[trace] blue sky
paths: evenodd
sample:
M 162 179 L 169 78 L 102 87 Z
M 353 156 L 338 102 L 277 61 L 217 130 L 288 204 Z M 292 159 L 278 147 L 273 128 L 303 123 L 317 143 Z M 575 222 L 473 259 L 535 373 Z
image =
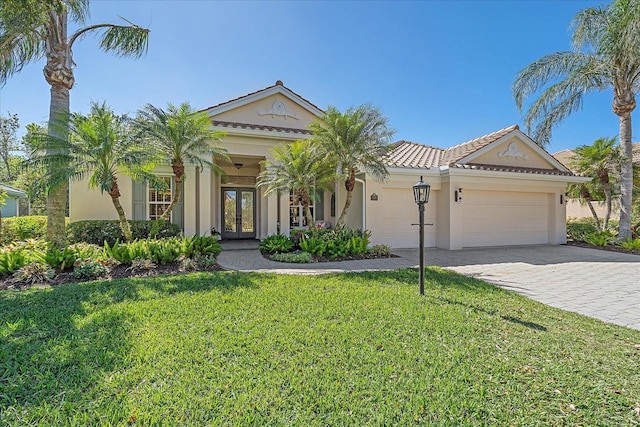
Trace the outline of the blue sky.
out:
M 97 49 L 97 40 L 89 35 L 74 47 L 76 84 L 71 93 L 71 111 L 87 112 L 91 101 L 104 101 L 119 113 L 133 113 L 147 103 L 159 106 L 187 101 L 198 110 L 271 85 L 278 80 L 319 107 L 334 105 L 341 110 L 368 102 L 381 108 L 400 138 L 444 148 L 514 124 L 523 124 L 510 90 L 516 72 L 547 53 L 569 49 L 569 23 L 578 10 L 603 4 L 599 1 L 560 0 L 504 1 L 289 1 L 250 1 L 92 0 L 89 23 L 122 22 L 119 16 L 151 29 L 149 51 L 142 59 L 118 58 Z M 611 110 L 611 92 L 587 95 L 583 109 L 556 128 L 548 151 L 554 152 L 618 134 L 618 120 Z M 0 88 L 0 113 L 17 113 L 22 124 L 47 121 L 50 91 L 42 74 L 43 62 L 30 64 Z

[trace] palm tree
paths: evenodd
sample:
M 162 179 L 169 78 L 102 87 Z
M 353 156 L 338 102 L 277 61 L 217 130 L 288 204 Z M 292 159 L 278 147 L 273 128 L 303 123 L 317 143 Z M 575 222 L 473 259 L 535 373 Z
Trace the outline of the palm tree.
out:
M 593 205 L 593 201 L 597 201 L 598 197 L 594 195 L 595 190 L 592 182 L 584 182 L 580 183 L 570 184 L 567 189 L 567 198 L 579 200 L 582 205 L 586 204 L 589 208 L 592 215 L 596 223 L 597 229 L 602 229 L 600 219 Z
M 74 72 L 73 49 L 74 43 L 90 33 L 100 33 L 100 49 L 122 56 L 140 57 L 147 50 L 149 30 L 133 25 L 96 24 L 82 27 L 68 36 L 68 26 L 70 22 L 83 26 L 89 15 L 89 0 L 47 0 L 41 1 L 27 0 L 3 0 L 0 6 L 0 85 L 11 76 L 21 71 L 26 64 L 45 58 L 44 75 L 51 88 L 51 96 L 48 133 L 52 138 L 63 139 L 67 137 L 67 127 L 55 125 L 63 118 L 69 117 L 69 93 L 74 84 Z M 68 197 L 68 183 L 61 182 L 59 186 L 52 189 L 47 199 L 47 239 L 59 247 L 65 246 L 65 213 Z
M 572 38 L 573 50 L 546 55 L 519 72 L 513 85 L 513 92 L 517 106 L 522 112 L 525 99 L 534 96 L 538 97 L 528 108 L 523 120 L 529 129 L 533 129 L 532 138 L 544 146 L 551 140 L 551 128 L 582 107 L 584 96 L 587 92 L 613 90 L 613 112 L 619 117 L 619 128 L 620 144 L 624 160 L 621 168 L 619 237 L 623 239 L 631 237 L 631 215 L 633 179 L 632 154 L 631 113 L 636 107 L 635 97 L 640 87 L 640 17 L 640 2 L 636 0 L 616 0 L 606 7 L 588 8 L 578 13 L 572 22 L 573 34 Z
M 125 116 L 118 116 L 104 104 L 93 103 L 89 115 L 72 114 L 69 119 L 63 122 L 63 126 L 68 126 L 69 138 L 59 139 L 44 135 L 37 141 L 33 148 L 33 156 L 29 162 L 30 167 L 45 169 L 49 172 L 42 178 L 42 185 L 49 188 L 54 188 L 61 182 L 88 179 L 88 186 L 109 195 L 119 218 L 122 231 L 127 241 L 132 241 L 132 234 L 122 206 L 119 199 L 121 195 L 118 183 L 118 174 L 125 174 L 137 180 L 151 181 L 156 186 L 162 185 L 151 171 L 158 159 L 157 155 L 133 136 L 129 119 Z
M 388 127 L 388 119 L 382 115 L 380 110 L 370 105 L 365 104 L 356 108 L 350 108 L 343 114 L 334 107 L 330 105 L 323 116 L 308 126 L 312 134 L 311 141 L 324 152 L 328 160 L 332 162 L 337 174 L 337 178 L 343 180 L 347 194 L 344 206 L 335 226 L 343 225 L 351 203 L 356 180 L 356 172 L 365 171 L 373 175 L 376 180 L 385 180 L 389 175 L 383 160 L 383 155 L 388 151 L 388 144 L 396 132 Z
M 623 158 L 618 147 L 616 145 L 617 140 L 615 138 L 600 138 L 596 140 L 590 145 L 583 145 L 578 147 L 574 150 L 575 154 L 571 162 L 571 167 L 581 174 L 594 177 L 590 186 L 596 191 L 601 190 L 604 195 L 605 203 L 605 214 L 602 226 L 602 230 L 607 230 L 612 208 L 612 202 L 614 190 L 617 184 L 620 168 Z
M 329 189 L 335 181 L 335 172 L 326 161 L 325 154 L 312 145 L 307 139 L 285 145 L 277 146 L 272 149 L 272 160 L 263 161 L 265 168 L 258 176 L 258 186 L 266 186 L 265 196 L 274 192 L 291 192 L 298 197 L 303 208 L 308 227 L 314 230 L 315 224 L 310 209 L 311 200 L 314 193 L 321 190 Z
M 139 111 L 136 121 L 136 126 L 142 137 L 150 143 L 166 160 L 170 161 L 175 179 L 175 190 L 170 204 L 160 218 L 164 220 L 169 220 L 171 212 L 180 199 L 182 188 L 181 184 L 186 177 L 185 170 L 185 162 L 195 165 L 200 168 L 208 167 L 215 173 L 225 175 L 225 171 L 216 164 L 214 160 L 229 160 L 226 150 L 217 144 L 225 134 L 212 129 L 208 114 L 201 111 L 197 112 L 192 109 L 189 103 L 185 102 L 178 106 L 169 103 L 166 111 L 149 104 L 143 110 Z

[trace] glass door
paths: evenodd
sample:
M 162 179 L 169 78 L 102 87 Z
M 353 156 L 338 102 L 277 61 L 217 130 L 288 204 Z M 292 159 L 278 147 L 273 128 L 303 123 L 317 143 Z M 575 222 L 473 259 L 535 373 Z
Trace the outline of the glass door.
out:
M 222 205 L 223 226 L 222 239 L 255 239 L 256 235 L 255 224 L 255 189 L 227 188 L 223 190 L 222 198 L 223 196 Z

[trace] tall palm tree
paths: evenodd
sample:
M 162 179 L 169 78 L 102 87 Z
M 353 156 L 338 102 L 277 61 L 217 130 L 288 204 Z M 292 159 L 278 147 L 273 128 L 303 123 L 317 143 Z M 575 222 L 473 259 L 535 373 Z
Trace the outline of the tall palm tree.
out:
M 140 111 L 136 120 L 136 126 L 144 139 L 161 153 L 171 164 L 176 184 L 171 203 L 163 213 L 160 219 L 169 220 L 171 212 L 180 199 L 182 183 L 186 177 L 185 170 L 185 162 L 196 165 L 200 168 L 208 167 L 214 172 L 225 176 L 224 172 L 214 161 L 219 160 L 229 160 L 226 150 L 217 144 L 225 134 L 212 129 L 209 117 L 206 112 L 197 112 L 186 102 L 178 106 L 169 103 L 166 111 L 150 104 Z
M 579 183 L 570 184 L 567 189 L 567 198 L 578 200 L 582 205 L 586 204 L 590 210 L 590 211 L 598 229 L 602 229 L 600 219 L 592 203 L 599 198 L 595 193 L 592 182 L 583 182 Z
M 21 71 L 26 64 L 45 59 L 44 75 L 51 88 L 51 97 L 49 115 L 49 135 L 54 138 L 63 139 L 67 136 L 67 127 L 55 125 L 62 119 L 69 116 L 69 93 L 74 84 L 74 71 L 73 50 L 75 42 L 90 33 L 98 33 L 100 37 L 100 46 L 102 50 L 115 53 L 120 56 L 128 56 L 139 57 L 147 51 L 149 30 L 133 25 L 96 24 L 83 27 L 89 15 L 89 0 L 3 0 L 0 4 L 0 84 L 4 83 L 9 77 Z M 47 239 L 59 247 L 65 244 L 65 213 L 68 197 L 68 183 L 62 183 L 52 190 L 47 199 Z M 79 25 L 81 28 L 68 35 L 69 22 Z
M 33 156 L 29 162 L 32 167 L 45 169 L 49 172 L 43 177 L 43 185 L 54 189 L 59 183 L 88 178 L 88 186 L 109 195 L 119 218 L 122 231 L 127 241 L 132 241 L 132 234 L 122 206 L 119 199 L 121 195 L 118 183 L 118 174 L 125 174 L 137 180 L 148 180 L 156 185 L 160 185 L 155 175 L 151 172 L 157 159 L 157 155 L 133 137 L 134 133 L 130 130 L 130 120 L 125 116 L 118 116 L 106 106 L 93 103 L 89 115 L 72 114 L 68 121 L 63 121 L 63 126 L 68 126 L 69 137 L 64 139 L 54 138 L 47 136 L 40 138 L 33 148 Z
M 614 138 L 600 138 L 596 140 L 590 145 L 583 145 L 578 147 L 574 150 L 575 154 L 571 162 L 572 168 L 582 174 L 593 177 L 591 186 L 596 191 L 600 190 L 604 194 L 605 204 L 605 214 L 602 225 L 602 230 L 607 230 L 612 208 L 612 202 L 614 191 L 617 186 L 620 169 L 623 159 L 619 149 L 616 145 L 618 139 Z
M 263 162 L 265 169 L 258 175 L 258 185 L 266 187 L 265 196 L 274 192 L 291 192 L 298 197 L 303 208 L 308 227 L 314 230 L 315 224 L 310 209 L 311 200 L 315 191 L 329 189 L 335 181 L 335 172 L 326 161 L 325 154 L 312 145 L 307 139 L 290 144 L 277 146 L 272 149 L 272 160 L 267 160 Z
M 622 239 L 631 237 L 631 213 L 633 184 L 631 114 L 636 106 L 636 94 L 640 88 L 640 0 L 616 0 L 606 7 L 588 8 L 578 13 L 573 20 L 572 51 L 558 52 L 544 56 L 519 72 L 513 85 L 513 92 L 517 106 L 522 112 L 525 99 L 534 96 L 538 97 L 528 108 L 523 120 L 529 129 L 533 128 L 532 138 L 545 146 L 550 140 L 552 127 L 581 108 L 585 93 L 596 91 L 613 90 L 612 110 L 619 117 L 619 137 L 624 161 L 621 168 L 620 203 L 621 210 L 619 235 Z
M 362 171 L 370 173 L 375 179 L 383 180 L 390 176 L 382 159 L 387 150 L 395 131 L 388 126 L 388 119 L 382 115 L 380 110 L 370 105 L 366 104 L 355 108 L 350 108 L 343 114 L 336 108 L 330 105 L 321 118 L 308 125 L 312 134 L 311 141 L 324 152 L 328 160 L 332 162 L 337 174 L 337 178 L 343 180 L 346 191 L 346 198 L 344 207 L 335 225 L 342 226 L 351 205 L 356 179 L 356 173 Z

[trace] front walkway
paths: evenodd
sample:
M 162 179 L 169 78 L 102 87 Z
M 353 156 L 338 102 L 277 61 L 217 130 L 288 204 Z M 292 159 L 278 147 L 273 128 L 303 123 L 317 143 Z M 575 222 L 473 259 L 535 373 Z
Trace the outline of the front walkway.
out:
M 529 246 L 524 247 L 486 248 L 451 251 L 440 249 L 426 249 L 425 254 L 425 264 L 439 266 L 495 284 L 551 306 L 579 313 L 612 323 L 640 330 L 640 256 L 567 246 Z M 399 258 L 306 264 L 292 264 L 273 262 L 262 257 L 254 244 L 242 250 L 226 244 L 225 248 L 218 258 L 218 263 L 226 269 L 242 271 L 272 272 L 286 274 L 317 274 L 354 271 L 387 270 L 418 267 L 419 262 L 418 249 L 398 249 L 393 251 Z

